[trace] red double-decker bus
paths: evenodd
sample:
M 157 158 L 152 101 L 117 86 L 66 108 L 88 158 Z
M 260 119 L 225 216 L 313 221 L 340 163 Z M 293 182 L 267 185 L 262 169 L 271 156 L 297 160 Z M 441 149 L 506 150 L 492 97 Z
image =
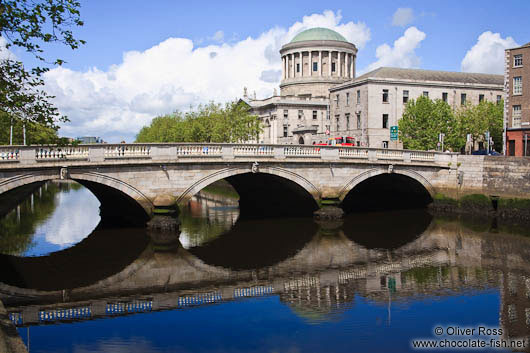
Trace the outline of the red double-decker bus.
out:
M 349 137 L 344 136 L 346 137 L 339 137 L 329 138 L 328 141 L 328 145 L 333 146 L 351 146 L 349 147 L 355 146 L 355 139 L 356 138 L 347 136 Z

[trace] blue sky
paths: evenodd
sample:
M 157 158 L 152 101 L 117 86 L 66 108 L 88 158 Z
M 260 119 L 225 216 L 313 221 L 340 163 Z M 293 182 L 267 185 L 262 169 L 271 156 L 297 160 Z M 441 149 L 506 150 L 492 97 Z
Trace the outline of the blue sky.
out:
M 57 97 L 56 105 L 72 120 L 59 131 L 66 136 L 97 135 L 110 142 L 133 141 L 135 134 L 155 116 L 213 100 L 221 102 L 241 97 L 244 85 L 261 98 L 268 96 L 279 83 L 280 57 L 277 50 L 298 32 L 314 26 L 327 27 L 338 31 L 358 46 L 357 75 L 382 65 L 454 71 L 477 71 L 502 74 L 503 48 L 530 42 L 530 28 L 527 17 L 530 12 L 530 1 L 405 1 L 335 1 L 331 2 L 303 1 L 207 1 L 203 2 L 114 0 L 110 1 L 82 1 L 81 16 L 86 26 L 75 30 L 76 37 L 87 40 L 87 45 L 75 51 L 56 45 L 47 48 L 46 56 L 51 59 L 58 57 L 68 61 L 63 67 L 51 71 L 46 77 L 47 89 Z M 36 62 L 31 57 L 14 49 L 14 54 L 29 66 Z

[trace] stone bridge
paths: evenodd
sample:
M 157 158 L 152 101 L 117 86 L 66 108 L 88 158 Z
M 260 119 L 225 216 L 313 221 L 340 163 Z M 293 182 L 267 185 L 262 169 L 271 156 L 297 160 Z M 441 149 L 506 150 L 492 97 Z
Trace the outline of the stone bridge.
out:
M 457 199 L 462 195 L 476 193 L 498 196 L 530 198 L 530 159 L 481 156 L 464 156 L 450 153 L 347 147 L 288 145 L 216 144 L 101 144 L 72 147 L 11 146 L 0 147 L 0 195 L 23 185 L 54 179 L 73 179 L 89 188 L 101 202 L 102 215 L 119 217 L 126 213 L 129 219 L 144 222 L 151 217 L 156 207 L 186 204 L 194 194 L 215 181 L 225 179 L 234 187 L 240 196 L 241 214 L 280 215 L 308 215 L 317 209 L 323 200 L 333 200 L 347 210 L 425 205 L 438 193 Z

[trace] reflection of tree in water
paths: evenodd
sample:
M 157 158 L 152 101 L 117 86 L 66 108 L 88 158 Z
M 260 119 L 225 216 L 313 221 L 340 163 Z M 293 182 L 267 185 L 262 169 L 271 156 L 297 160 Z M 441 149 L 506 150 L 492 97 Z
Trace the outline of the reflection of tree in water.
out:
M 22 202 L 10 212 L 0 219 L 0 253 L 14 255 L 20 255 L 28 251 L 33 245 L 33 237 L 38 226 L 42 224 L 50 218 L 57 206 L 57 195 L 61 192 L 66 192 L 82 188 L 81 184 L 73 183 L 62 183 L 48 182 L 35 191 L 26 199 Z M 19 192 L 17 189 L 10 192 Z
M 186 207 L 181 208 L 180 221 L 181 241 L 186 248 L 197 246 L 207 243 L 215 239 L 232 228 L 236 221 L 239 215 L 239 210 L 237 206 L 237 199 L 223 194 L 211 193 L 203 191 L 193 197 Z

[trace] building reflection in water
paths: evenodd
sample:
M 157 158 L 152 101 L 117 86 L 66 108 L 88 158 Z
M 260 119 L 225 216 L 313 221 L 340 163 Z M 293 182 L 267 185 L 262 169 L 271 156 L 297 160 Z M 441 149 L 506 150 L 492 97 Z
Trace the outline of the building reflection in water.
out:
M 427 298 L 459 297 L 470 293 L 500 292 L 500 308 L 488 307 L 483 310 L 497 312 L 505 338 L 528 337 L 530 330 L 530 239 L 506 232 L 473 229 L 456 220 L 434 218 L 423 211 L 413 211 L 378 214 L 353 215 L 338 223 L 315 223 L 311 220 L 279 219 L 267 221 L 237 221 L 238 209 L 221 201 L 198 195 L 181 215 L 182 226 L 181 243 L 186 245 L 162 251 L 142 241 L 142 235 L 137 235 L 138 245 L 134 259 L 118 251 L 114 252 L 114 271 L 82 281 L 80 286 L 64 289 L 69 277 L 84 277 L 84 272 L 59 274 L 55 287 L 37 288 L 28 278 L 47 277 L 36 268 L 23 263 L 17 263 L 16 273 L 22 280 L 7 282 L 0 277 L 0 299 L 4 304 L 13 323 L 18 327 L 57 323 L 68 323 L 92 319 L 205 306 L 253 297 L 275 296 L 307 323 L 337 322 L 361 300 L 386 309 L 386 323 L 392 325 L 393 304 L 408 305 Z M 78 246 L 84 246 L 84 256 L 98 258 L 98 268 L 104 268 L 111 255 L 101 258 L 100 249 L 105 240 L 97 241 L 98 233 L 94 233 Z M 118 236 L 120 230 L 114 230 L 118 240 L 112 245 L 118 248 L 128 235 Z M 49 255 L 47 261 L 54 263 L 54 256 L 68 256 L 64 252 Z M 69 250 L 76 256 L 75 246 Z M 24 270 L 31 271 L 26 278 Z

